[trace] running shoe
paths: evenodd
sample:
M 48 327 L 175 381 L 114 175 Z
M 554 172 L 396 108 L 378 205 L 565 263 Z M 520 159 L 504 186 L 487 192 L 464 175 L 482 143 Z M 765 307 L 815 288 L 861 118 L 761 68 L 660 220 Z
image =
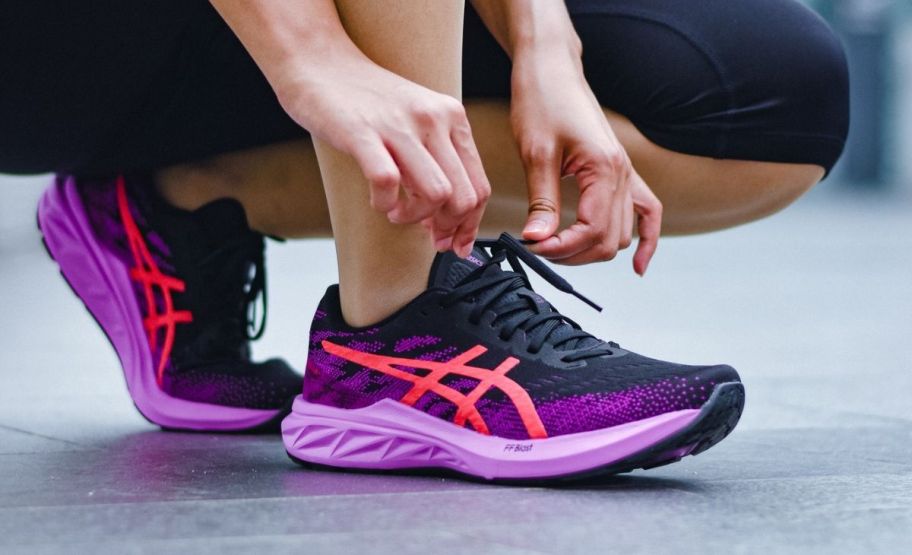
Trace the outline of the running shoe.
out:
M 646 358 L 585 332 L 532 289 L 523 264 L 560 289 L 598 308 L 510 235 L 479 242 L 466 260 L 449 253 L 437 255 L 431 270 L 428 289 L 396 313 L 373 327 L 350 328 L 341 315 L 338 286 L 329 287 L 313 319 L 303 391 L 281 426 L 286 450 L 293 460 L 310 465 L 373 470 L 429 469 L 450 471 L 485 480 L 534 482 L 573 479 L 660 466 L 706 450 L 732 432 L 743 409 L 744 391 L 737 372 L 727 365 L 689 366 Z
M 295 394 L 300 391 L 301 377 L 282 360 L 274 359 L 259 363 L 251 361 L 249 340 L 261 336 L 265 319 L 264 236 L 249 229 L 243 207 L 233 199 L 219 199 L 190 213 L 170 206 L 154 192 L 150 179 L 117 177 L 109 180 L 88 180 L 60 175 L 44 194 L 39 204 L 38 221 L 48 253 L 58 264 L 62 274 L 102 328 L 118 354 L 133 403 L 148 420 L 166 429 L 210 431 L 242 431 L 277 430 Z

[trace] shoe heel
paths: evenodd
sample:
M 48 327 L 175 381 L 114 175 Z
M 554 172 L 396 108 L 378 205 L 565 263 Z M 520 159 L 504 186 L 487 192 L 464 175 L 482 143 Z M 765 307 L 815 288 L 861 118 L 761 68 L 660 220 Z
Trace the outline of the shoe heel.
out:
M 275 419 L 281 411 L 239 408 L 191 402 L 169 396 L 156 384 L 154 366 L 143 327 L 140 310 L 136 303 L 127 267 L 97 242 L 73 177 L 59 180 L 46 190 L 39 202 L 37 220 L 48 254 L 56 261 L 65 280 L 99 325 L 118 354 L 130 395 L 138 411 L 151 423 L 170 429 L 207 431 L 244 431 L 257 428 Z

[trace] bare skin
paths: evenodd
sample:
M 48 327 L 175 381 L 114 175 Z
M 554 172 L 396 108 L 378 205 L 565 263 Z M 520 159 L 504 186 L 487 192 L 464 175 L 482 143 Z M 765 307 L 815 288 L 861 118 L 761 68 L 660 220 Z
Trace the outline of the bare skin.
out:
M 353 325 L 368 325 L 381 319 L 410 301 L 426 288 L 428 270 L 435 254 L 429 235 L 436 236 L 431 227 L 409 222 L 397 224 L 372 207 L 361 170 L 348 156 L 317 139 L 315 146 L 323 177 L 339 260 L 341 301 L 344 317 Z M 341 18 L 351 39 L 376 63 L 421 85 L 457 98 L 461 88 L 461 25 L 446 25 L 447 20 L 461 22 L 463 6 L 459 3 L 437 4 L 435 0 L 404 0 L 396 6 L 353 0 L 339 0 L 337 4 Z M 437 249 L 446 250 L 461 242 L 462 254 L 468 255 L 490 188 L 485 178 L 482 203 L 475 195 L 470 200 L 472 210 L 477 210 L 471 234 L 443 238 Z M 460 180 L 470 190 L 468 176 L 448 177 L 452 184 Z M 380 29 L 398 29 L 392 37 Z M 415 13 L 426 13 L 426 19 L 413 17 Z
M 606 109 L 606 115 L 638 172 L 650 185 L 664 206 L 662 235 L 681 235 L 715 231 L 761 219 L 788 206 L 822 178 L 825 169 L 815 165 L 716 159 L 674 152 L 649 141 L 628 119 Z M 233 197 L 245 204 L 252 227 L 269 234 L 292 238 L 331 237 L 332 231 L 312 142 L 304 140 L 223 155 L 201 163 L 166 168 L 159 175 L 161 189 L 171 202 L 186 209 L 194 209 L 216 198 Z M 490 235 L 504 231 L 520 233 L 527 216 L 528 196 L 525 173 L 511 132 L 507 102 L 468 101 L 466 107 L 478 148 L 493 189 L 481 226 L 482 234 Z M 573 222 L 578 194 L 572 179 L 565 179 L 563 185 L 564 201 L 561 206 L 562 226 Z
M 820 179 L 822 167 L 701 158 L 668 151 L 646 140 L 624 117 L 600 108 L 582 73 L 579 43 L 562 3 L 525 0 L 476 0 L 477 11 L 514 62 L 512 102 L 459 104 L 462 2 L 391 0 L 383 2 L 314 0 L 307 4 L 308 18 L 298 17 L 301 5 L 293 0 L 212 0 L 258 64 L 289 115 L 309 131 L 315 140 L 272 146 L 160 171 L 159 184 L 163 195 L 176 205 L 190 210 L 218 197 L 232 196 L 243 202 L 252 226 L 264 232 L 287 237 L 333 235 L 336 241 L 344 317 L 353 325 L 368 325 L 388 315 L 421 292 L 435 248 L 466 255 L 477 233 L 491 191 L 487 176 L 498 186 L 485 226 L 497 229 L 522 229 L 523 237 L 537 241 L 532 250 L 560 264 L 580 264 L 611 259 L 640 233 L 633 270 L 644 273 L 656 247 L 665 204 L 665 232 L 690 233 L 722 228 L 762 217 L 788 204 Z M 321 180 L 327 202 L 321 202 L 317 180 Z
M 490 190 L 465 112 L 459 101 L 463 3 L 401 0 L 379 3 L 354 0 L 308 4 L 308 9 L 323 10 L 309 21 L 301 21 L 298 2 L 265 2 L 252 5 L 232 0 L 222 0 L 214 3 L 257 61 L 289 115 L 311 131 L 337 251 L 343 316 L 355 326 L 376 322 L 410 301 L 426 287 L 427 273 L 436 250 L 454 250 L 463 257 L 470 252 Z M 166 197 L 181 203 L 169 194 L 167 173 L 161 179 Z M 262 21 L 248 17 L 251 8 Z

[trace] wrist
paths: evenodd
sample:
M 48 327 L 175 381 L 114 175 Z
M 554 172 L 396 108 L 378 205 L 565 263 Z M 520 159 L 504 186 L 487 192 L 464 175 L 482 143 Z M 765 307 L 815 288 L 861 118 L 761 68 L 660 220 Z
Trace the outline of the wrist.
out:
M 556 53 L 581 60 L 582 52 L 582 43 L 572 26 L 567 29 L 550 29 L 537 32 L 530 30 L 515 32 L 511 37 L 511 57 L 515 60 L 535 56 L 545 53 Z
M 539 42 L 517 49 L 513 57 L 512 78 L 514 85 L 530 80 L 537 81 L 541 79 L 558 80 L 568 84 L 581 80 L 585 81 L 581 56 L 581 48 L 571 43 L 555 43 Z
M 285 101 L 297 99 L 306 95 L 315 88 L 331 83 L 339 71 L 353 73 L 358 72 L 358 67 L 373 63 L 349 40 L 341 40 L 337 37 L 326 37 L 309 40 L 306 47 L 287 53 L 272 63 L 268 71 L 264 69 L 264 73 L 282 105 Z

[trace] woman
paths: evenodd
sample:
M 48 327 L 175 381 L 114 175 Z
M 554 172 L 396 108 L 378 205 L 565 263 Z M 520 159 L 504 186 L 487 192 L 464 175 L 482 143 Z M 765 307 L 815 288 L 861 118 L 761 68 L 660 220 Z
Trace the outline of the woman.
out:
M 436 467 L 490 479 L 555 479 L 651 467 L 702 451 L 728 435 L 740 416 L 744 395 L 737 372 L 725 365 L 689 366 L 649 359 L 588 334 L 531 290 L 522 265 L 588 302 L 535 256 L 563 265 L 610 260 L 638 236 L 633 270 L 645 273 L 662 231 L 675 234 L 711 231 L 761 218 L 786 206 L 828 173 L 842 150 L 847 128 L 847 75 L 841 46 L 822 20 L 793 0 L 619 0 L 523 1 L 349 0 L 213 0 L 212 5 L 195 2 L 22 3 L 7 8 L 2 25 L 4 86 L 0 91 L 0 170 L 20 173 L 53 171 L 59 176 L 40 202 L 39 220 L 49 252 L 118 350 L 135 404 L 148 419 L 164 428 L 243 431 L 282 424 L 287 451 L 301 462 L 374 469 Z M 282 361 L 251 362 L 247 341 L 262 332 L 262 321 L 248 315 L 265 289 L 262 237 L 331 236 L 335 239 L 341 283 L 328 289 L 314 318 L 302 395 L 298 375 Z M 526 246 L 510 236 L 476 242 L 479 229 L 518 232 Z

